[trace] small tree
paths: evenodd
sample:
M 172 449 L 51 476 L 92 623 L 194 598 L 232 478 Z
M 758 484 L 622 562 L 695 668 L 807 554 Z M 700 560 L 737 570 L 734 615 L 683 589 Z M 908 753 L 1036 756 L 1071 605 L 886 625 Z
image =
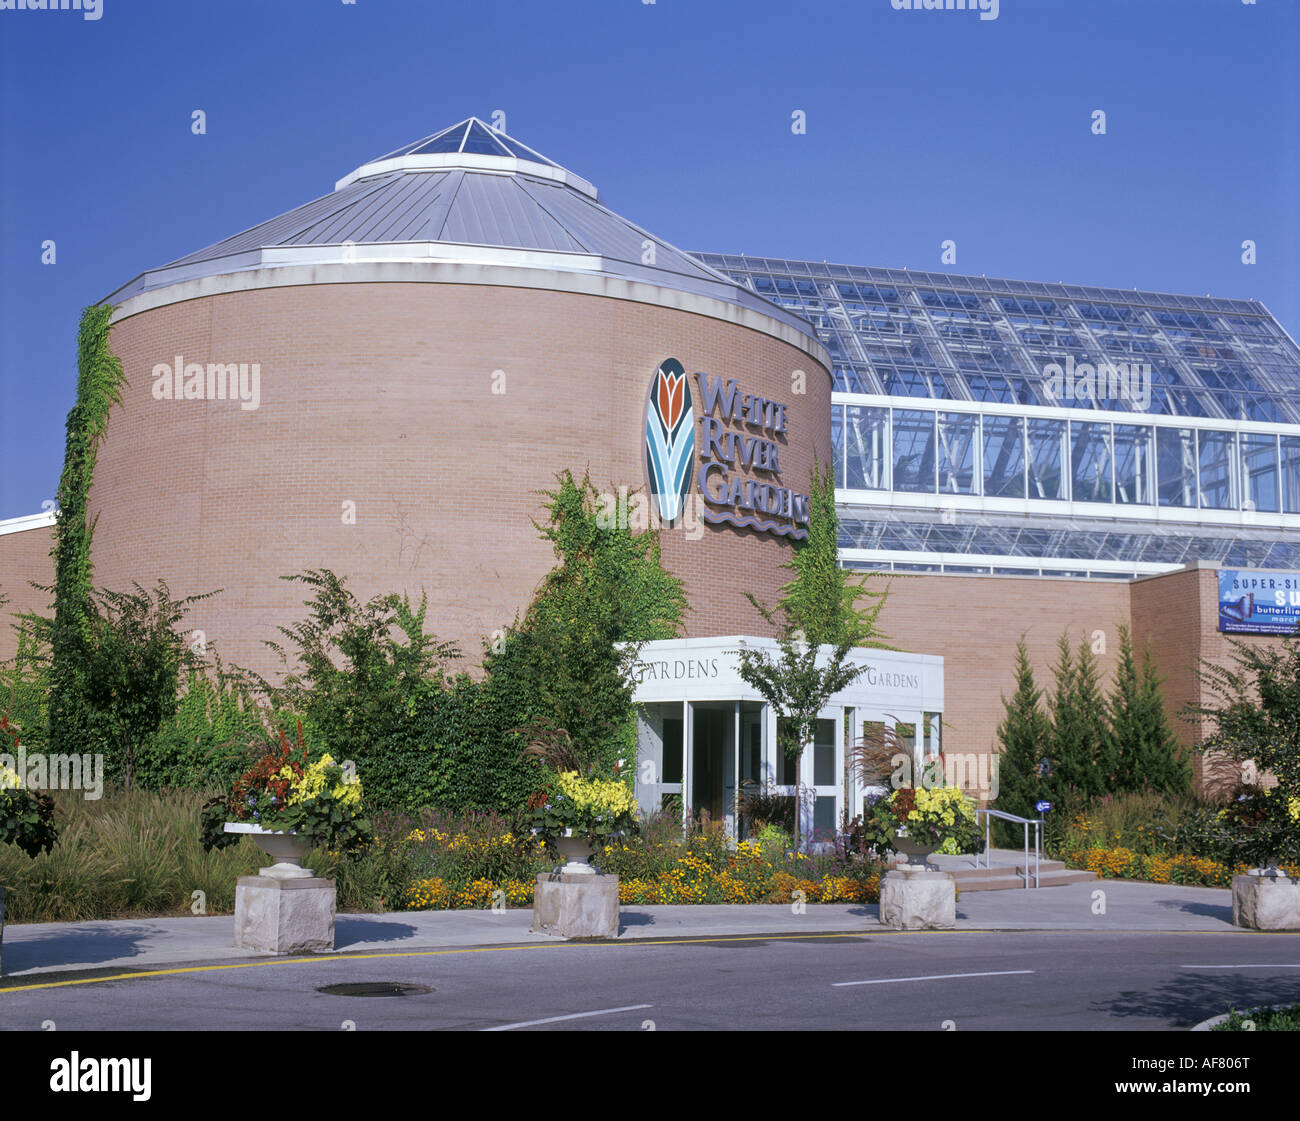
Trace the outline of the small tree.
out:
M 1015 679 L 1017 688 L 1010 699 L 1004 698 L 1005 716 L 998 729 L 1001 752 L 998 775 L 999 789 L 994 804 L 997 809 L 1026 818 L 1038 818 L 1036 804 L 1046 796 L 1048 786 L 1042 766 L 1045 753 L 1049 748 L 1052 732 L 1051 722 L 1041 706 L 1042 691 L 1036 685 L 1025 642 L 1023 638 L 1017 644 Z M 997 822 L 995 826 L 1001 841 L 1009 843 L 1016 831 L 1009 823 Z
M 134 593 L 99 591 L 92 597 L 88 613 L 90 640 L 83 653 L 83 713 L 85 742 L 96 751 L 104 753 L 129 790 L 135 757 L 176 712 L 182 671 L 204 668 L 203 659 L 191 646 L 180 625 L 192 604 L 216 593 L 206 593 L 174 600 L 166 584 L 160 580 L 153 592 L 136 585 Z
M 1129 628 L 1121 625 L 1119 629 L 1120 649 L 1113 690 L 1109 701 L 1110 723 L 1114 749 L 1113 789 L 1132 791 L 1144 790 L 1185 792 L 1190 789 L 1191 772 L 1166 716 L 1160 691 L 1160 684 L 1149 645 L 1145 649 L 1141 671 L 1136 664 Z
M 865 588 L 864 578 L 853 579 L 838 563 L 838 528 L 832 468 L 820 469 L 815 461 L 811 480 L 807 540 L 796 544 L 793 558 L 783 566 L 795 572 L 776 609 L 765 607 L 751 592 L 745 595 L 777 634 L 779 657 L 749 647 L 739 650 L 738 675 L 767 701 L 778 714 L 778 747 L 794 763 L 796 789 L 800 784 L 802 754 L 813 736 L 819 713 L 836 693 L 847 687 L 866 670 L 848 663 L 848 654 L 854 647 L 884 647 L 875 627 L 888 593 Z M 874 601 L 858 607 L 859 599 Z M 796 812 L 796 842 L 800 831 Z
M 631 763 L 635 756 L 634 683 L 631 672 L 642 642 L 676 636 L 687 604 L 680 580 L 662 567 L 657 531 L 650 527 L 638 531 L 632 524 L 630 500 L 616 502 L 612 511 L 586 475 L 579 481 L 568 470 L 559 475 L 557 489 L 546 492 L 548 520 L 533 523 L 542 537 L 551 543 L 558 562 L 544 578 L 525 614 L 484 657 L 490 692 L 505 688 L 519 698 L 510 729 L 518 745 L 563 743 L 597 775 L 612 778 L 619 758 Z
M 11 725 L 21 730 L 23 741 L 28 750 L 43 749 L 48 732 L 49 681 L 50 677 L 49 618 L 34 614 L 21 614 L 12 627 L 16 635 L 16 649 L 13 657 L 0 665 L 0 708 Z
M 1058 661 L 1054 668 L 1055 688 L 1048 705 L 1052 720 L 1051 746 L 1044 767 L 1054 808 L 1059 808 L 1076 792 L 1088 797 L 1106 792 L 1114 770 L 1112 742 L 1105 715 L 1105 704 L 1100 685 L 1096 660 L 1086 639 L 1079 646 L 1077 655 L 1072 654 L 1067 630 L 1058 641 Z
M 1198 677 L 1217 703 L 1190 707 L 1190 713 L 1207 718 L 1214 728 L 1197 746 L 1201 752 L 1220 752 L 1239 762 L 1253 764 L 1261 778 L 1270 773 L 1277 782 L 1274 790 L 1251 797 L 1249 828 L 1234 839 L 1239 857 L 1261 865 L 1280 860 L 1300 860 L 1300 632 L 1286 637 L 1280 646 L 1252 645 L 1239 640 L 1228 640 L 1232 653 L 1231 666 L 1203 662 Z
M 337 760 L 353 760 L 362 768 L 374 803 L 383 806 L 403 803 L 405 785 L 423 786 L 423 777 L 410 772 L 420 761 L 431 766 L 430 745 L 415 743 L 423 731 L 423 719 L 447 688 L 445 666 L 461 656 L 456 646 L 425 633 L 426 601 L 414 607 L 407 597 L 391 593 L 375 596 L 363 605 L 347 587 L 345 579 L 324 568 L 286 577 L 312 588 L 308 618 L 279 630 L 288 643 L 268 642 L 289 670 L 278 687 L 257 676 L 254 680 L 279 713 L 282 730 L 300 716 L 306 724 L 313 744 Z

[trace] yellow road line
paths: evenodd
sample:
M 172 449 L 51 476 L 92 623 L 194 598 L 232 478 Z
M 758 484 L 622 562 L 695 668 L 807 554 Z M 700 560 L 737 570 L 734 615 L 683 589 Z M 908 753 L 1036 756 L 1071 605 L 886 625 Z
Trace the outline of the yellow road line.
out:
M 836 932 L 812 932 L 807 934 L 729 935 L 656 939 L 631 939 L 626 941 L 537 943 L 499 946 L 450 948 L 416 951 L 394 951 L 325 955 L 297 958 L 269 958 L 250 961 L 131 972 L 97 977 L 6 986 L 0 981 L 0 996 L 18 992 L 195 973 L 299 964 L 324 964 L 333 962 L 533 950 L 555 950 L 585 948 L 622 948 L 755 941 L 771 941 L 890 937 L 913 934 L 956 935 L 1006 933 L 1037 934 L 1114 934 L 1183 935 L 1264 934 L 1300 936 L 1300 932 L 1222 931 L 1107 930 L 1085 928 L 1070 930 L 1025 930 L 1015 931 L 980 929 L 913 931 L 888 930 Z

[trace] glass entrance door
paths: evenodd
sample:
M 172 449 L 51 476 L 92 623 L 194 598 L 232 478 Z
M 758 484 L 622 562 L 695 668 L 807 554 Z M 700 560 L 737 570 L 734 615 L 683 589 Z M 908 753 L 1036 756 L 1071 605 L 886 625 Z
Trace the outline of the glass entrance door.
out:
M 691 749 L 691 810 L 697 815 L 707 814 L 712 821 L 722 821 L 733 813 L 735 778 L 735 711 L 733 703 L 720 704 L 700 703 L 693 706 L 693 733 Z

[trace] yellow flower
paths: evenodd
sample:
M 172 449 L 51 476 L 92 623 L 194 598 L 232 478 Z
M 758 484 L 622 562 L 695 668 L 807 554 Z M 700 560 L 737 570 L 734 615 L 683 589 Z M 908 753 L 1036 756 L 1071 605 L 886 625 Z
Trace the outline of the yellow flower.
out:
M 289 804 L 298 804 L 326 793 L 329 780 L 328 771 L 338 766 L 327 753 L 318 761 L 307 766 L 301 778 L 294 783 L 289 796 Z M 362 793 L 359 777 L 344 771 L 328 789 L 328 793 L 341 804 L 356 807 L 360 805 Z

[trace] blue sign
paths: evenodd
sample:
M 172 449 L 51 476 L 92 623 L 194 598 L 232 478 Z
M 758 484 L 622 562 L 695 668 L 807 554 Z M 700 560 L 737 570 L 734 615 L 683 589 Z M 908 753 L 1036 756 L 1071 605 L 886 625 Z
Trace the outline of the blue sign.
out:
M 1035 806 L 1036 811 L 1040 813 L 1045 813 L 1050 811 L 1052 807 L 1051 803 L 1044 800 L 1036 803 Z
M 1295 633 L 1300 620 L 1300 573 L 1268 572 L 1249 570 L 1220 570 L 1218 574 L 1219 602 L 1219 631 L 1223 633 L 1287 635 Z

